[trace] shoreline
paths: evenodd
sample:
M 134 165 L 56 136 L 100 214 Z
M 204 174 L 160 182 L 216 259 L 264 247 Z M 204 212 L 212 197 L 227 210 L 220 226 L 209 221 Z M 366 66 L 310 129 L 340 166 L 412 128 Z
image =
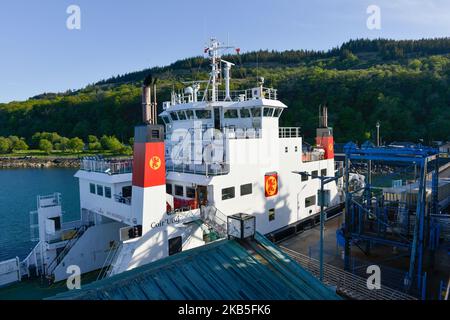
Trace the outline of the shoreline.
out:
M 79 168 L 80 164 L 80 157 L 70 157 L 66 158 L 58 157 L 47 157 L 43 158 L 31 157 L 0 157 L 0 169 L 28 168 Z

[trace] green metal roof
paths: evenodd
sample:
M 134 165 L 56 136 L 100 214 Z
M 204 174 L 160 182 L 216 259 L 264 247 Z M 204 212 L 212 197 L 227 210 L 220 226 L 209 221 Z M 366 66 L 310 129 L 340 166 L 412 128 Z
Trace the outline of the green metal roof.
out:
M 79 290 L 75 290 L 60 294 L 49 299 L 69 299 L 102 300 L 106 299 L 133 300 L 149 299 L 194 300 L 238 300 L 242 299 L 261 300 L 299 299 L 303 300 L 316 299 L 341 299 L 334 292 L 301 267 L 297 262 L 293 261 L 262 235 L 257 235 L 254 241 L 239 242 L 235 240 L 222 240 L 177 254 L 120 274 L 86 285 Z

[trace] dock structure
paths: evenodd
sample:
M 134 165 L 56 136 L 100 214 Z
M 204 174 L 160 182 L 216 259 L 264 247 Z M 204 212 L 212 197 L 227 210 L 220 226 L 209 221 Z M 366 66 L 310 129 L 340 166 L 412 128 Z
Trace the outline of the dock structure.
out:
M 367 257 L 375 247 L 390 247 L 393 252 L 400 250 L 410 257 L 403 281 L 407 289 L 416 286 L 425 296 L 426 283 L 425 256 L 433 261 L 443 235 L 440 231 L 441 227 L 449 221 L 448 215 L 441 214 L 441 210 L 448 198 L 447 181 L 439 181 L 439 150 L 427 147 L 419 146 L 401 148 L 379 147 L 364 143 L 361 147 L 349 142 L 344 148 L 345 153 L 344 168 L 345 222 L 342 229 L 345 242 L 344 248 L 345 256 L 345 268 L 350 270 L 351 252 L 353 247 L 362 250 Z M 379 163 L 406 170 L 411 170 L 413 179 L 404 185 L 402 181 L 394 181 L 391 188 L 376 186 L 372 176 L 372 168 Z M 364 165 L 365 171 L 364 184 L 355 186 L 350 183 L 355 164 Z

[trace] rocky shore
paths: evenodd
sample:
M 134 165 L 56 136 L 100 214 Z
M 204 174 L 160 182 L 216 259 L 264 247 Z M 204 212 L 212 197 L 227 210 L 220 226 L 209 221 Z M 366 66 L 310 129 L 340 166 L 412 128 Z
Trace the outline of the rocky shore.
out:
M 80 164 L 80 160 L 78 157 L 70 158 L 46 157 L 48 158 L 26 157 L 0 157 L 0 169 L 5 168 L 79 168 Z

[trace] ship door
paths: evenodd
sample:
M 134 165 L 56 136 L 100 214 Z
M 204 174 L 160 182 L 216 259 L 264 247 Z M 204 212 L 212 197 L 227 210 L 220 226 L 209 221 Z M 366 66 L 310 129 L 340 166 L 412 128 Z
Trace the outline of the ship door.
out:
M 207 198 L 208 194 L 207 191 L 207 187 L 205 186 L 197 186 L 197 202 L 199 205 L 199 206 L 208 204 L 207 203 Z
M 214 128 L 218 130 L 221 130 L 221 108 L 219 107 L 215 107 L 214 110 Z

